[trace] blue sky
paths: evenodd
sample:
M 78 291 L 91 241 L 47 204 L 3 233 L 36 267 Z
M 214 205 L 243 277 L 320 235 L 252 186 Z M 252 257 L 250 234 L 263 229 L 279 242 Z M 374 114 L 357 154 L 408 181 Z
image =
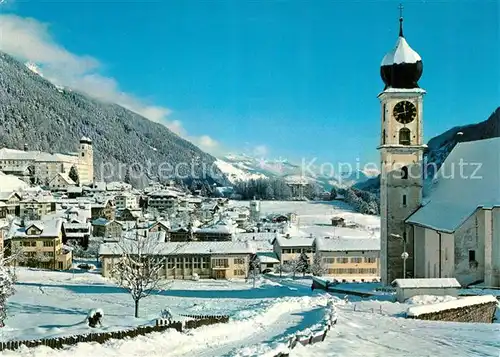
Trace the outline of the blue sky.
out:
M 287 157 L 296 161 L 304 157 L 333 162 L 378 161 L 377 145 L 380 133 L 379 105 L 377 94 L 384 88 L 378 72 L 381 59 L 396 43 L 398 31 L 398 1 L 345 1 L 323 0 L 268 1 L 250 0 L 205 1 L 173 0 L 162 2 L 100 1 L 16 2 L 4 4 L 4 13 L 14 14 L 22 19 L 31 18 L 48 26 L 40 41 L 48 40 L 74 56 L 89 56 L 100 62 L 95 71 L 104 78 L 113 78 L 120 90 L 153 105 L 169 109 L 168 122 L 181 123 L 184 136 L 192 138 L 208 137 L 218 142 L 217 151 L 257 151 L 273 157 Z M 499 104 L 499 1 L 458 1 L 405 1 L 405 34 L 409 44 L 423 57 L 424 73 L 420 83 L 427 91 L 424 108 L 424 128 L 426 140 L 454 126 L 485 120 Z

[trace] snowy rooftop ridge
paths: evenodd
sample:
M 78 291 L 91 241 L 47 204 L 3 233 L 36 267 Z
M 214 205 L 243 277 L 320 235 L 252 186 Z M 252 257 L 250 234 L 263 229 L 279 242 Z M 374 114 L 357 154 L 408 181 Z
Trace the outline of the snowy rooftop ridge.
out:
M 210 242 L 159 242 L 156 244 L 152 244 L 151 248 L 153 251 L 144 253 L 154 255 L 191 254 L 195 254 L 199 255 L 204 254 L 208 255 L 221 254 L 253 254 L 255 251 L 254 247 L 248 242 L 216 241 L 212 241 Z M 126 243 L 119 244 L 117 243 L 102 243 L 99 248 L 99 255 L 122 255 L 124 252 L 128 248 Z M 137 245 L 130 241 L 130 250 L 126 253 L 133 253 L 132 250 L 137 249 Z
M 465 297 L 454 300 L 449 301 L 435 304 L 415 306 L 410 307 L 407 311 L 407 316 L 412 317 L 417 317 L 421 315 L 426 314 L 433 313 L 445 310 L 455 309 L 467 306 L 484 304 L 493 302 L 498 303 L 496 297 L 492 295 L 483 295 L 481 296 L 473 296 Z
M 422 59 L 408 44 L 404 37 L 400 36 L 397 41 L 394 49 L 385 55 L 382 61 L 381 66 L 387 66 L 395 64 L 410 63 L 416 63 Z
M 395 279 L 391 285 L 396 286 L 402 288 L 460 288 L 461 286 L 459 282 L 454 278 L 430 278 L 428 279 Z
M 500 165 L 500 153 L 498 149 L 500 145 L 500 137 L 488 139 L 458 143 L 450 153 L 436 174 L 436 181 L 428 197 L 428 203 L 408 218 L 407 222 L 450 233 L 455 231 L 463 222 L 473 214 L 478 207 L 489 207 L 500 206 Z M 460 200 L 456 200 L 456 192 L 462 192 Z
M 346 238 L 342 237 L 326 238 L 319 237 L 315 239 L 315 243 L 318 251 L 379 251 L 381 246 L 379 238 Z

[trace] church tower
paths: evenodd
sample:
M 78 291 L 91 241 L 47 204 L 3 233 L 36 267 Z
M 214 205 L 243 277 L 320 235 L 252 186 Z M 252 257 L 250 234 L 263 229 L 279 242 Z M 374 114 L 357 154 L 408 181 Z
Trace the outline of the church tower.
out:
M 408 44 L 403 34 L 403 18 L 401 13 L 400 20 L 399 36 L 394 49 L 385 55 L 381 64 L 381 76 L 385 86 L 384 90 L 378 95 L 381 105 L 381 134 L 379 150 L 381 157 L 380 201 L 381 219 L 381 256 L 380 263 L 382 281 L 384 285 L 390 284 L 394 279 L 413 276 L 413 238 L 408 235 L 405 226 L 405 220 L 420 207 L 422 201 L 423 179 L 422 169 L 423 159 L 423 153 L 426 146 L 423 142 L 423 98 L 425 91 L 419 87 L 418 83 L 423 71 L 423 66 L 421 58 Z
M 79 142 L 78 161 L 78 168 L 80 183 L 85 185 L 93 183 L 94 172 L 93 153 L 92 140 L 87 137 L 82 137 Z

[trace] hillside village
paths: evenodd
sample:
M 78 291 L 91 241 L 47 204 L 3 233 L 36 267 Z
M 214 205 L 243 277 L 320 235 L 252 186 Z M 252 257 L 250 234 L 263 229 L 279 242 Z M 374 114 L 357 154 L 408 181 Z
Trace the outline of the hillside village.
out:
M 16 129 L 20 104 L 5 116 L 6 132 L 13 132 L 0 152 L 0 356 L 114 356 L 295 357 L 305 356 L 497 356 L 500 349 L 498 339 L 500 272 L 500 162 L 497 154 L 500 141 L 498 137 L 467 141 L 450 139 L 431 180 L 425 178 L 427 148 L 423 134 L 423 103 L 426 92 L 417 84 L 423 72 L 422 57 L 410 47 L 403 33 L 403 17 L 400 5 L 399 34 L 395 47 L 384 56 L 379 69 L 384 86 L 380 94 L 380 176 L 366 185 L 377 185 L 376 194 L 348 186 L 324 188 L 325 176 L 315 181 L 292 172 L 284 179 L 272 175 L 273 167 L 256 172 L 253 158 L 241 167 L 236 159 L 218 160 L 165 129 L 155 131 L 152 124 L 142 125 L 147 120 L 116 105 L 94 104 L 91 99 L 72 93 L 64 100 L 60 86 L 50 103 L 67 100 L 78 108 L 79 117 L 68 115 L 78 129 L 64 138 L 81 137 L 73 142 L 42 142 Z M 97 169 L 106 157 L 118 165 L 151 158 L 179 163 L 187 157 L 198 161 L 197 171 L 210 161 L 221 171 L 203 179 L 158 179 L 144 176 L 134 181 L 131 167 L 104 180 Z M 39 93 L 54 86 L 34 72 L 27 75 L 24 68 L 11 77 L 14 88 L 26 75 Z M 92 137 L 82 126 L 106 123 L 106 116 L 113 123 Z M 132 141 L 104 139 L 121 128 Z M 0 67 L 19 68 L 14 59 L 0 55 Z M 459 175 L 446 176 L 446 171 L 460 166 L 464 159 L 470 163 Z M 477 165 L 484 166 L 479 180 L 472 180 Z M 95 114 L 86 122 L 87 111 Z M 6 98 L 16 92 L 8 88 Z M 217 178 L 224 170 L 231 174 Z M 72 146 L 76 151 L 61 150 Z
M 142 237 L 155 241 L 155 253 L 167 262 L 163 272 L 166 278 L 189 279 L 194 277 L 224 279 L 249 277 L 252 262 L 259 261 L 259 272 L 310 273 L 316 253 L 328 262 L 321 267 L 321 273 L 334 275 L 341 280 L 376 280 L 378 276 L 379 238 L 376 231 L 366 232 L 366 239 L 350 239 L 342 236 L 320 235 L 302 231 L 296 213 L 291 211 L 283 214 L 261 212 L 259 200 L 243 201 L 239 204 L 226 198 L 214 198 L 204 197 L 181 188 L 173 182 L 167 185 L 153 184 L 140 191 L 123 182 L 97 182 L 87 185 L 77 184 L 68 173 L 74 163 L 62 155 L 26 152 L 2 149 L 0 153 L 0 164 L 7 172 L 0 196 L 1 235 L 6 251 L 19 253 L 13 264 L 55 270 L 68 270 L 73 268 L 73 258 L 96 257 L 102 266 L 102 276 L 112 277 L 113 264 L 123 253 L 124 242 Z M 47 183 L 46 189 L 27 183 L 24 167 L 34 166 L 36 172 L 47 173 L 41 180 Z M 342 218 L 331 216 L 331 226 L 341 226 L 348 238 L 350 229 Z M 90 138 L 81 138 L 82 154 L 92 155 Z M 347 257 L 349 253 L 357 253 L 359 257 Z

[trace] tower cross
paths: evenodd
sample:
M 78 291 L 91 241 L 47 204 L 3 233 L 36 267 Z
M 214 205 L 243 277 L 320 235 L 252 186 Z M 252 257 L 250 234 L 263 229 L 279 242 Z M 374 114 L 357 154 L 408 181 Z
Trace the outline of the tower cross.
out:
M 400 23 L 400 30 L 399 35 L 400 37 L 404 37 L 403 32 L 403 11 L 404 7 L 403 7 L 402 3 L 400 3 L 398 9 L 399 7 L 400 15 L 399 21 Z

